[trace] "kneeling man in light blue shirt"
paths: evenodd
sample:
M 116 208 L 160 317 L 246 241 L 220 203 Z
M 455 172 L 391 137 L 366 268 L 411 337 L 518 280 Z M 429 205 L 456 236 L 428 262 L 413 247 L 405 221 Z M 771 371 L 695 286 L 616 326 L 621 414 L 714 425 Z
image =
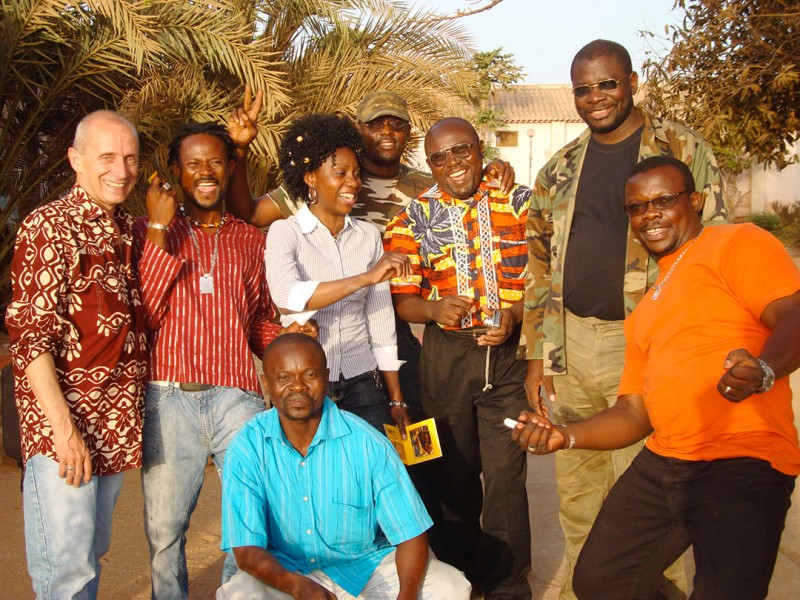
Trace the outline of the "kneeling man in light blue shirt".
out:
M 223 474 L 222 549 L 233 551 L 241 571 L 217 591 L 217 600 L 262 599 L 439 599 L 468 600 L 471 586 L 460 571 L 429 556 L 426 530 L 433 524 L 390 442 L 364 420 L 338 408 L 326 395 L 328 373 L 324 351 L 317 341 L 303 334 L 285 334 L 275 339 L 264 352 L 265 382 L 274 408 L 253 418 L 240 430 L 228 449 Z

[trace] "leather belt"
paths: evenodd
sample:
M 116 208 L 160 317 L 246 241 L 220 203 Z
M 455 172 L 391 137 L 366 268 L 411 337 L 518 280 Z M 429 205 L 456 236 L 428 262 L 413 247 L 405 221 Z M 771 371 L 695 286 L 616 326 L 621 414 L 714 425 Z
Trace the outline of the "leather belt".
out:
M 488 328 L 480 327 L 473 327 L 475 328 L 457 330 L 443 329 L 444 333 L 457 337 L 472 339 L 476 339 L 488 332 Z

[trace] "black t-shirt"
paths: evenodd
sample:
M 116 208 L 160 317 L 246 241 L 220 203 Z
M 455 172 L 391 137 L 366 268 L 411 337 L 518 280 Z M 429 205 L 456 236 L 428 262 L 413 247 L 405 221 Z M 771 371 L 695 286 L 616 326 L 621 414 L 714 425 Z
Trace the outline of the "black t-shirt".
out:
M 606 320 L 622 320 L 624 316 L 623 287 L 627 245 L 628 219 L 623 209 L 625 179 L 637 161 L 641 139 L 642 127 L 620 143 L 603 145 L 592 138 L 589 142 L 577 189 L 575 207 L 565 259 L 564 272 L 564 304 L 567 309 L 580 316 L 591 316 Z

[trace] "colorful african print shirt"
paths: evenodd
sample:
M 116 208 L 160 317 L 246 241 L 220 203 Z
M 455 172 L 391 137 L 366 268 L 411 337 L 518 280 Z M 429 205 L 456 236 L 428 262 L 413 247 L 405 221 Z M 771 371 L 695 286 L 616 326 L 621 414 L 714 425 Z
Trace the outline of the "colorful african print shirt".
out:
M 558 151 L 538 173 L 533 190 L 527 224 L 527 234 L 529 258 L 521 338 L 517 357 L 521 359 L 544 359 L 544 374 L 549 375 L 565 374 L 563 282 L 564 261 L 580 175 L 591 134 L 589 129 Z M 637 107 L 644 119 L 638 160 L 660 155 L 674 156 L 688 165 L 695 179 L 697 189 L 704 197 L 703 219 L 706 223 L 727 221 L 727 214 L 722 193 L 722 179 L 715 157 L 706 143 L 696 132 L 678 123 L 659 119 Z M 628 229 L 626 265 L 623 289 L 625 314 L 629 315 L 657 276 L 657 263 Z
M 464 329 L 481 325 L 482 313 L 478 309 L 482 306 L 493 308 L 507 308 L 523 298 L 527 258 L 525 242 L 525 228 L 531 192 L 527 187 L 516 185 L 507 197 L 484 179 L 473 197 L 466 201 L 453 198 L 439 190 L 436 185 L 411 203 L 390 222 L 384 235 L 384 249 L 409 255 L 412 265 L 411 278 L 390 280 L 393 294 L 417 294 L 427 300 L 437 300 L 450 295 L 463 295 L 473 299 L 476 310 L 462 319 L 461 326 L 446 329 Z
M 25 368 L 42 353 L 50 353 L 53 357 L 60 386 L 74 420 L 91 453 L 93 474 L 102 476 L 141 466 L 143 386 L 146 369 L 146 335 L 137 275 L 132 265 L 132 217 L 121 208 L 116 208 L 113 217 L 100 208 L 81 187 L 75 185 L 65 196 L 36 210 L 27 217 L 18 230 L 12 265 L 13 298 L 6 315 L 6 325 L 10 334 L 24 460 L 40 453 L 57 461 L 52 429 L 35 397 L 25 374 Z M 115 222 L 120 232 L 120 247 L 115 248 Z

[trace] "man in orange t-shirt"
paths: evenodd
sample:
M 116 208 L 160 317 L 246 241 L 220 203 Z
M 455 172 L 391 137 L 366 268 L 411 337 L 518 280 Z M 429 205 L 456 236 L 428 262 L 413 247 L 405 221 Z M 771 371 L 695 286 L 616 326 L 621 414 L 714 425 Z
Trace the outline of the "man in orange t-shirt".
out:
M 796 476 L 800 473 L 800 449 L 793 417 L 788 375 L 800 366 L 800 273 L 782 245 L 772 236 L 751 224 L 714 227 L 704 230 L 698 214 L 703 204 L 688 167 L 676 159 L 658 156 L 641 161 L 629 176 L 625 189 L 625 208 L 634 234 L 658 260 L 660 277 L 625 323 L 627 348 L 617 404 L 582 422 L 561 426 L 525 411 L 511 436 L 523 448 L 534 455 L 575 448 L 610 450 L 624 447 L 650 434 L 646 446 L 609 494 L 576 564 L 573 586 L 579 598 L 606 599 L 653 598 L 661 571 L 692 544 L 696 567 L 694 594 L 705 599 L 753 599 L 766 597 Z

